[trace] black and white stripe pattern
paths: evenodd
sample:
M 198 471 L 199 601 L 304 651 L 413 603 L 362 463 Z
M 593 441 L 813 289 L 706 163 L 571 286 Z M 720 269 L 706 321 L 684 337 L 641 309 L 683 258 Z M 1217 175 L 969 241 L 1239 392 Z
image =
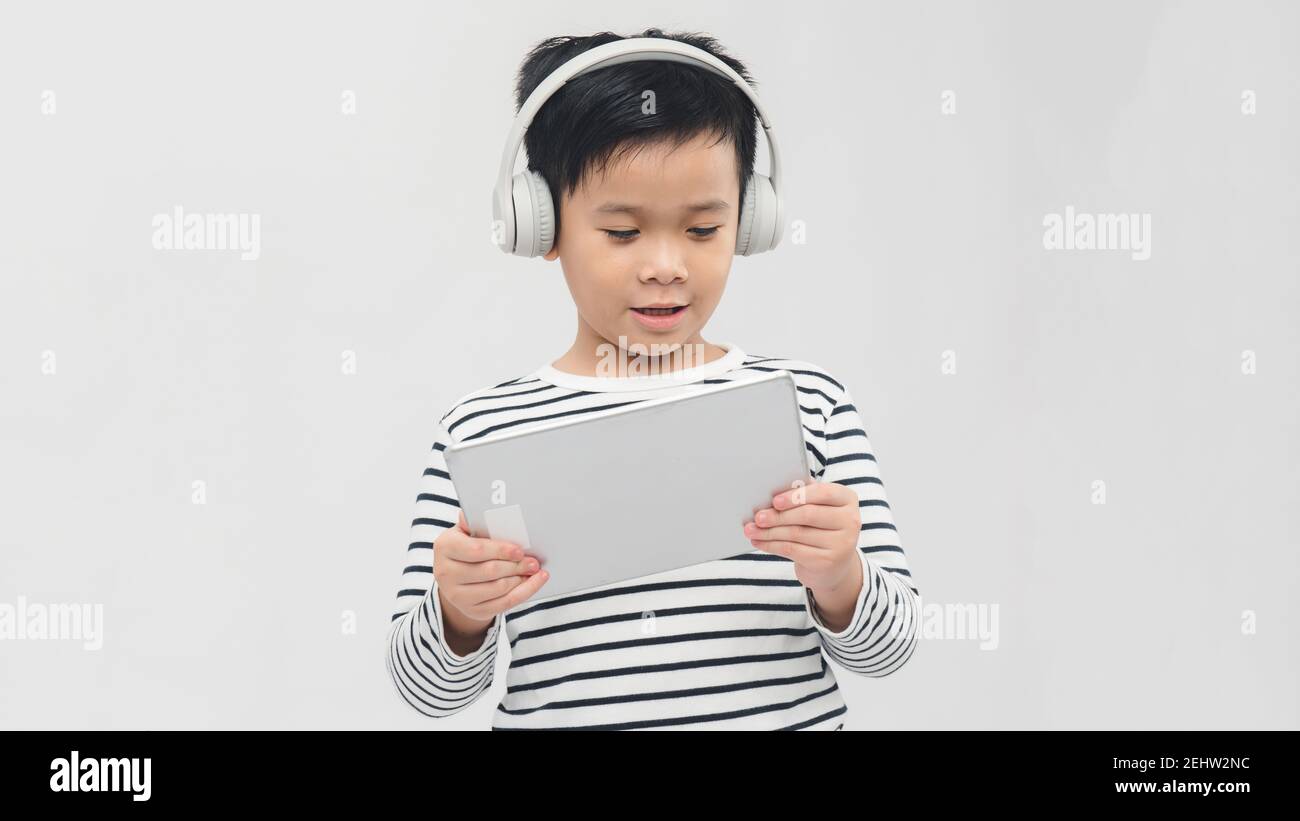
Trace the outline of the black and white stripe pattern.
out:
M 499 633 L 504 629 L 511 657 L 505 692 L 494 716 L 492 729 L 840 729 L 847 710 L 827 656 L 844 670 L 870 677 L 886 676 L 904 665 L 916 647 L 920 604 L 861 417 L 845 387 L 819 367 L 803 361 L 746 355 L 732 346 L 724 369 L 709 363 L 693 370 L 709 375 L 694 382 L 641 390 L 591 390 L 591 379 L 570 379 L 548 368 L 462 397 L 440 420 L 421 483 L 388 643 L 387 669 L 401 697 L 423 716 L 444 717 L 465 709 L 492 685 Z M 448 443 L 734 380 L 778 370 L 791 371 L 797 383 L 810 471 L 817 480 L 841 483 L 857 491 L 862 520 L 859 542 L 865 582 L 850 626 L 836 634 L 817 617 L 809 592 L 796 580 L 790 560 L 758 551 L 537 602 L 528 601 L 496 620 L 482 645 L 467 656 L 457 656 L 441 638 L 441 604 L 432 578 L 432 542 L 458 519 L 457 495 L 442 456 Z

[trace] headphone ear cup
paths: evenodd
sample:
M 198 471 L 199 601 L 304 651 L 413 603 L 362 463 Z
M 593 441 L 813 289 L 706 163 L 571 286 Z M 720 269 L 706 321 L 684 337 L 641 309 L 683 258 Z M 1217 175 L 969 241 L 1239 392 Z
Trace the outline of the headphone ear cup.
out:
M 736 254 L 746 256 L 770 250 L 776 246 L 780 239 L 779 226 L 781 211 L 780 202 L 767 175 L 755 173 L 750 176 L 747 186 L 737 234 Z
M 533 171 L 528 172 L 533 182 L 533 199 L 537 240 L 538 256 L 546 255 L 552 248 L 555 236 L 554 206 L 552 196 L 547 183 L 540 173 Z
M 751 241 L 753 220 L 754 213 L 756 208 L 754 191 L 755 187 L 755 175 L 751 174 L 747 181 L 745 193 L 739 215 L 735 249 L 735 255 L 748 255 Z
M 512 253 L 517 256 L 526 257 L 542 256 L 550 251 L 553 243 L 555 226 L 552 197 L 547 184 L 541 174 L 533 170 L 526 170 L 513 177 L 512 190 L 515 219 L 515 241 Z

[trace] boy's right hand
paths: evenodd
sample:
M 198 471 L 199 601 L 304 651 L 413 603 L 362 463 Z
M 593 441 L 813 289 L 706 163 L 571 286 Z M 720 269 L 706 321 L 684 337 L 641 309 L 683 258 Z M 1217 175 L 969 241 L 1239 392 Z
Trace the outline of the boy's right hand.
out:
M 541 569 L 537 559 L 524 553 L 521 547 L 513 543 L 470 535 L 466 518 L 461 510 L 457 526 L 444 531 L 435 540 L 433 572 L 444 606 L 444 617 L 456 623 L 447 626 L 465 633 L 480 632 L 499 615 L 533 596 L 549 577 L 549 573 Z

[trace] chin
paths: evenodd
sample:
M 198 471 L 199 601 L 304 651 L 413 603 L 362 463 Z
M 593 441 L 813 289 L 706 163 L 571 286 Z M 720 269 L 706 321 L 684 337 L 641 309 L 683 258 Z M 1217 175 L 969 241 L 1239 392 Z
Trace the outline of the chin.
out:
M 638 344 L 645 347 L 649 353 L 657 347 L 662 350 L 666 349 L 670 350 L 682 347 L 685 339 L 689 338 L 689 333 L 678 330 L 670 334 L 657 335 L 633 332 L 627 335 L 627 345 L 633 345 Z

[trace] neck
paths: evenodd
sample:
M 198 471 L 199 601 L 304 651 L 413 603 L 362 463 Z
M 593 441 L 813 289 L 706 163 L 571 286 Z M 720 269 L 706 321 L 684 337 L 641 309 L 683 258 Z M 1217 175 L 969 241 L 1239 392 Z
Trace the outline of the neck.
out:
M 551 365 L 558 370 L 580 376 L 596 376 L 602 363 L 608 364 L 611 355 L 623 358 L 627 361 L 634 359 L 637 355 L 621 348 L 617 339 L 613 340 L 605 339 L 580 318 L 575 340 L 569 350 Z M 647 364 L 653 363 L 660 373 L 706 364 L 725 356 L 726 350 L 705 340 L 697 330 L 690 338 L 679 343 L 665 343 L 645 342 L 646 354 L 643 359 Z M 652 356 L 648 354 L 656 343 L 665 346 L 655 352 L 663 355 Z M 689 348 L 690 356 L 684 356 L 683 346 Z M 631 346 L 635 341 L 624 338 L 623 342 Z

